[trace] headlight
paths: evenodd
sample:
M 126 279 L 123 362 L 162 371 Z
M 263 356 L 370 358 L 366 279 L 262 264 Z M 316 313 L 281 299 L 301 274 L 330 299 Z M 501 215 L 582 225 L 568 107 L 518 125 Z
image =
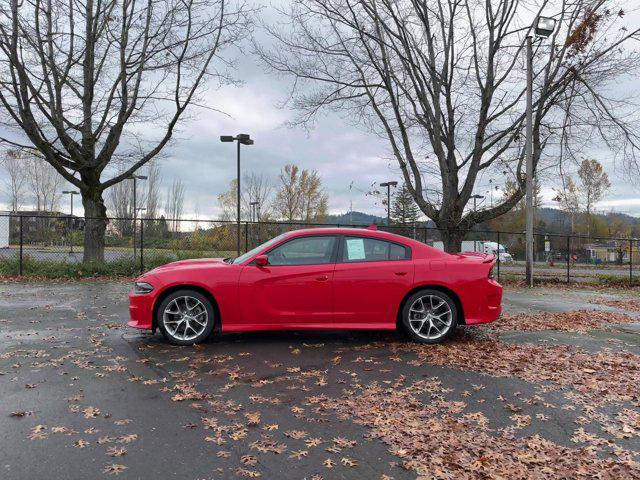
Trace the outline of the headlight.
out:
M 153 286 L 151 284 L 144 282 L 135 282 L 134 287 L 134 293 L 137 294 L 144 294 L 149 293 L 153 290 Z

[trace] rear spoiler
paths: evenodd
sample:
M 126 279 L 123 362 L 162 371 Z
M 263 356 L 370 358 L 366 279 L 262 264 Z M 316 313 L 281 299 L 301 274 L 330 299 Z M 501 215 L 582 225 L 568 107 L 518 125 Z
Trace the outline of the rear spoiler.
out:
M 458 255 L 465 256 L 477 257 L 481 257 L 483 261 L 483 263 L 491 263 L 496 260 L 496 256 L 495 254 L 491 254 L 480 252 L 466 251 L 458 254 Z

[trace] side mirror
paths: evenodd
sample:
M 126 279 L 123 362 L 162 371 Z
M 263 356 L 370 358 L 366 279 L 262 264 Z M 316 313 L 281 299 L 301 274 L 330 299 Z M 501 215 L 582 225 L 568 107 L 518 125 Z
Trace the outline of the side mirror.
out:
M 259 266 L 264 266 L 268 265 L 269 261 L 268 260 L 268 256 L 266 255 L 258 255 L 255 259 L 256 265 Z

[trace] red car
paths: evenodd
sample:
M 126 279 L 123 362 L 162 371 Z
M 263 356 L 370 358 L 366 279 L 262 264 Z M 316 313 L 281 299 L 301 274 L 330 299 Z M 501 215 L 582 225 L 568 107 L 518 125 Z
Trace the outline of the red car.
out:
M 495 321 L 501 312 L 502 286 L 492 279 L 494 256 L 480 253 L 447 254 L 418 241 L 370 228 L 366 229 L 344 228 L 325 228 L 298 230 L 283 234 L 234 259 L 197 259 L 174 262 L 157 268 L 139 277 L 130 293 L 130 326 L 155 331 L 157 327 L 171 343 L 186 345 L 202 342 L 214 332 L 235 332 L 261 330 L 401 329 L 417 342 L 438 343 L 452 335 L 457 325 L 471 325 Z

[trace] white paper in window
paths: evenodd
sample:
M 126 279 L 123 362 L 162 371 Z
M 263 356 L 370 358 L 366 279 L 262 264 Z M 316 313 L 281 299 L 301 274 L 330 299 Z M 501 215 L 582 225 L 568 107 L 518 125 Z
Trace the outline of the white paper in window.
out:
M 347 249 L 347 260 L 364 260 L 365 258 L 364 239 L 346 239 Z

